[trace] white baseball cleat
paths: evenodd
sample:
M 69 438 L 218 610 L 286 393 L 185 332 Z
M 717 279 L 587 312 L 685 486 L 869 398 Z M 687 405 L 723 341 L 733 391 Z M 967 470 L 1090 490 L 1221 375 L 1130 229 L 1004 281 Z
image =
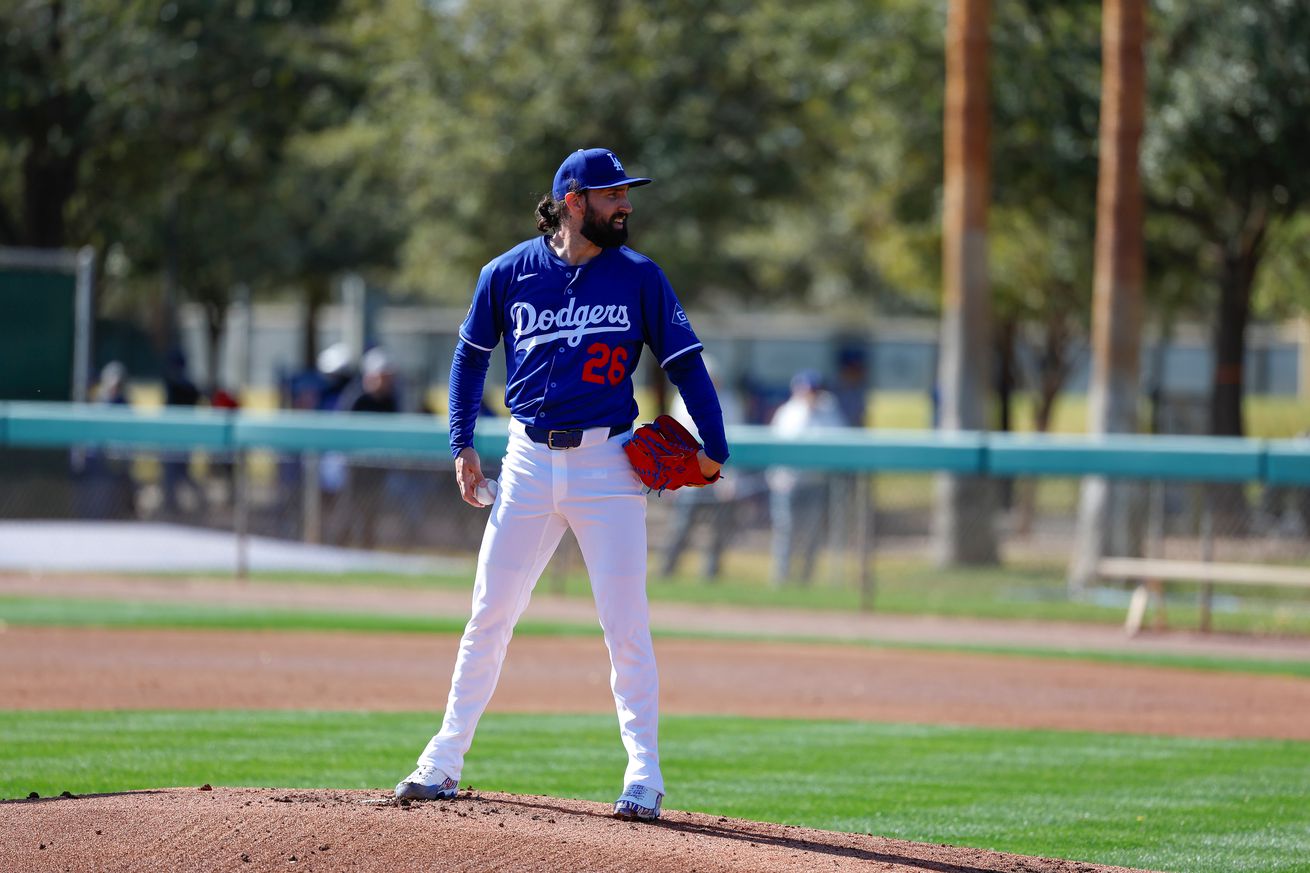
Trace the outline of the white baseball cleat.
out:
M 458 781 L 447 776 L 442 770 L 430 765 L 424 764 L 419 766 L 395 787 L 395 795 L 397 799 L 425 800 L 446 799 L 454 798 L 458 792 Z
M 627 785 L 615 804 L 614 816 L 621 819 L 651 821 L 660 819 L 663 794 L 645 786 L 637 784 Z

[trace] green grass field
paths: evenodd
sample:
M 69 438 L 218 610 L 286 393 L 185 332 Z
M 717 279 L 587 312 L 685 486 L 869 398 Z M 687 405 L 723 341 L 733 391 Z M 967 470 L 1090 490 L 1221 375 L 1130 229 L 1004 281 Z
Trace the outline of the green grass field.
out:
M 1225 741 L 1038 731 L 1007 731 L 934 726 L 671 716 L 662 722 L 662 750 L 671 808 L 908 839 L 1192 873 L 1286 873 L 1310 869 L 1310 811 L 1304 802 L 1310 767 L 1305 744 L 1269 741 Z M 216 712 L 0 712 L 0 796 L 75 794 L 170 786 L 214 785 L 390 789 L 435 727 L 435 714 L 230 711 Z M 617 792 L 624 761 L 612 718 L 601 716 L 488 715 L 482 723 L 463 780 L 474 788 L 609 801 Z
M 167 628 L 226 630 L 340 631 L 347 632 L 457 634 L 463 631 L 463 618 L 406 614 L 303 610 L 294 608 L 261 608 L 96 599 L 0 596 L 0 626 Z M 871 643 L 834 637 L 819 638 L 785 635 L 702 633 L 657 630 L 657 638 L 774 640 L 786 642 L 860 645 L 887 648 L 967 652 L 1081 660 L 1310 678 L 1310 661 L 1219 657 L 1131 651 L 1107 652 L 1015 646 L 946 645 L 903 643 Z M 527 619 L 515 626 L 517 636 L 600 636 L 600 629 L 594 622 L 580 623 L 545 622 Z
M 887 556 L 874 563 L 874 609 L 882 614 L 915 615 L 1122 624 L 1130 595 L 1127 589 L 1108 586 L 1093 589 L 1088 600 L 1071 599 L 1067 593 L 1064 564 L 1010 560 L 1005 566 L 943 569 L 921 559 Z M 651 600 L 660 601 L 854 611 L 859 608 L 859 594 L 854 585 L 817 582 L 808 587 L 773 588 L 763 581 L 769 577 L 765 568 L 729 565 L 724 579 L 713 586 L 687 576 L 653 581 L 649 586 Z M 1227 632 L 1310 635 L 1310 590 L 1216 585 L 1216 607 L 1212 617 L 1214 630 Z M 1169 614 L 1174 626 L 1196 628 L 1199 614 L 1198 589 L 1191 586 L 1169 590 Z M 581 595 L 587 591 L 585 577 L 569 577 L 564 590 Z

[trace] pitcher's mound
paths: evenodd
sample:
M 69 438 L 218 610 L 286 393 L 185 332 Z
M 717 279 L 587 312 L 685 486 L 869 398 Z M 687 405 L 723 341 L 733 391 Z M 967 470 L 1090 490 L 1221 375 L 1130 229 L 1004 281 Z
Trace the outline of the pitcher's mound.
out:
M 1100 873 L 1125 869 L 746 821 L 666 809 L 660 823 L 638 824 L 614 819 L 607 804 L 464 790 L 454 801 L 396 802 L 384 791 L 218 788 L 207 787 L 8 801 L 0 804 L 0 869 L 41 871 L 179 870 L 524 871 L 786 871 L 908 871 L 944 873 Z

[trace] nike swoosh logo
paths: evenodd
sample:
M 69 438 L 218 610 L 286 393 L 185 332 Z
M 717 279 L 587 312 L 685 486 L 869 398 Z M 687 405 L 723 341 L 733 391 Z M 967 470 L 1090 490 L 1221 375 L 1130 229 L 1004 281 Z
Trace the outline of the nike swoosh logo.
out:
M 521 274 L 517 276 L 516 281 L 522 281 L 535 276 L 539 273 L 531 273 Z

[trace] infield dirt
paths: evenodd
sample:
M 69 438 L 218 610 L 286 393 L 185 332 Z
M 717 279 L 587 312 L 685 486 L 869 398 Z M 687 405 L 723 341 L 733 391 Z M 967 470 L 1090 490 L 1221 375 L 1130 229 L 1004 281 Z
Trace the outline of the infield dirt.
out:
M 465 791 L 453 801 L 397 804 L 381 792 L 311 790 L 175 788 L 166 790 L 0 803 L 0 869 L 42 871 L 204 870 L 209 871 L 296 870 L 405 871 L 615 871 L 800 873 L 806 871 L 883 871 L 901 873 L 1107 873 L 1121 868 L 894 840 L 869 835 L 837 833 L 668 810 L 659 824 L 628 823 L 609 817 L 606 805 L 574 800 Z
M 661 639 L 655 643 L 661 671 L 661 708 L 665 714 L 705 714 L 818 719 L 830 718 L 1001 727 L 1091 730 L 1210 737 L 1241 737 L 1310 740 L 1310 681 L 1292 678 L 1045 658 L 794 643 Z M 432 710 L 435 724 L 445 700 L 459 640 L 455 635 L 12 627 L 0 634 L 0 700 L 16 709 L 333 709 L 391 711 Z M 600 637 L 522 637 L 513 640 L 491 709 L 506 712 L 613 713 L 607 655 Z

